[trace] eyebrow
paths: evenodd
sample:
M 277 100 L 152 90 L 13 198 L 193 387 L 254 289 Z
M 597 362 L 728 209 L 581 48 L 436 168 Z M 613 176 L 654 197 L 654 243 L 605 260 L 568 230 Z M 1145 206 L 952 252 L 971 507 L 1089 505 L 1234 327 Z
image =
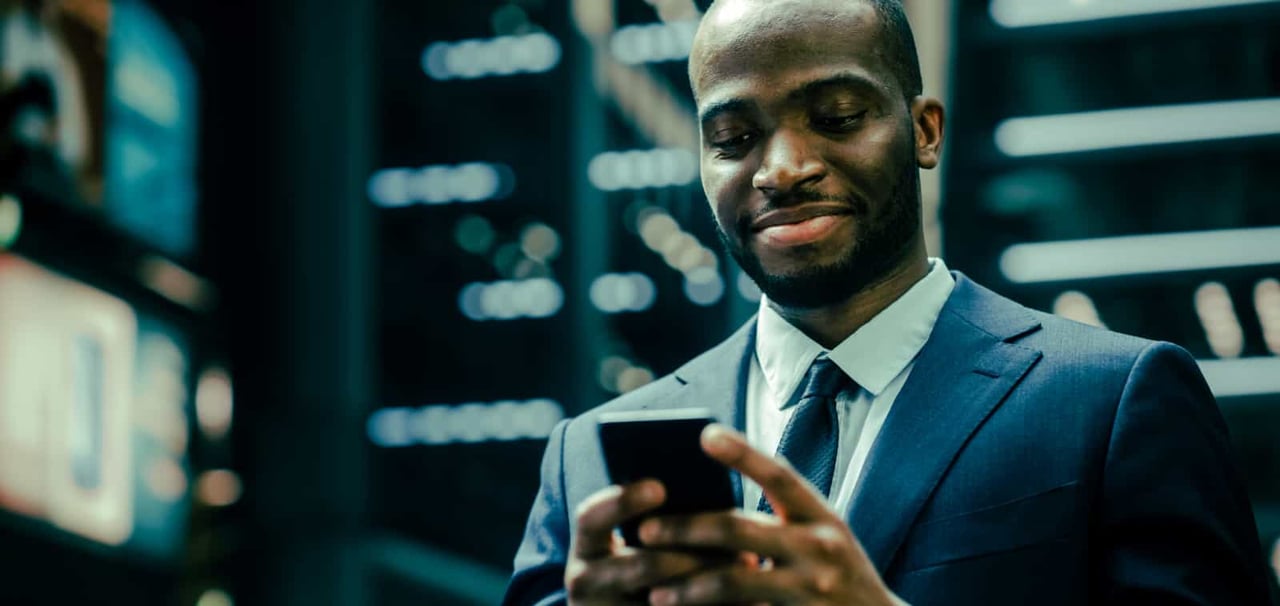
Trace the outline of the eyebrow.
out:
M 873 80 L 863 75 L 853 72 L 842 72 L 823 78 L 808 82 L 787 95 L 789 100 L 798 100 L 814 96 L 826 88 L 841 87 L 858 89 L 869 92 L 881 92 L 881 86 Z
M 741 113 L 750 109 L 753 105 L 744 99 L 736 98 L 710 103 L 700 111 L 699 122 L 704 127 L 710 122 L 722 115 L 730 113 Z
M 873 80 L 857 72 L 842 72 L 808 82 L 787 94 L 788 101 L 796 101 L 811 97 L 828 88 L 837 87 L 852 88 L 872 92 L 881 92 L 881 86 Z M 700 112 L 698 121 L 704 127 L 719 116 L 729 113 L 739 113 L 749 111 L 755 104 L 743 98 L 732 98 L 707 104 Z

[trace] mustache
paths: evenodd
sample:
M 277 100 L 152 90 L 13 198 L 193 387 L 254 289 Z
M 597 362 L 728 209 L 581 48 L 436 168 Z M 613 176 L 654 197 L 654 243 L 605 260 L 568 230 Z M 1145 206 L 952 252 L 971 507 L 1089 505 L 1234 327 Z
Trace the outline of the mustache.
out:
M 751 213 L 740 216 L 737 222 L 738 233 L 748 233 L 753 225 L 760 217 L 777 210 L 807 203 L 828 202 L 837 203 L 849 208 L 850 212 L 857 216 L 867 216 L 869 208 L 865 200 L 860 197 L 850 194 L 842 196 L 811 190 L 795 190 L 782 194 L 778 194 L 768 197 L 765 204 Z

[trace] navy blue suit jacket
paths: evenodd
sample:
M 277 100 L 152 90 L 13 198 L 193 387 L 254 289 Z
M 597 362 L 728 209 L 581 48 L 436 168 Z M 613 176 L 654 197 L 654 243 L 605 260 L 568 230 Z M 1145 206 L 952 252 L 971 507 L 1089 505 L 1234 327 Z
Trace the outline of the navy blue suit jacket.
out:
M 1190 355 L 1176 346 L 1116 334 L 1027 309 L 956 274 L 957 283 L 870 453 L 847 522 L 890 587 L 912 605 L 1186 604 L 1260 606 L 1269 603 L 1269 578 L 1251 511 L 1217 405 Z M 753 350 L 753 321 L 732 337 L 660 380 L 555 427 L 543 459 L 541 489 L 535 499 L 504 602 L 508 604 L 552 604 L 564 602 L 563 574 L 577 505 L 608 484 L 594 425 L 600 411 L 697 406 L 712 408 L 723 422 L 741 427 L 747 363 Z

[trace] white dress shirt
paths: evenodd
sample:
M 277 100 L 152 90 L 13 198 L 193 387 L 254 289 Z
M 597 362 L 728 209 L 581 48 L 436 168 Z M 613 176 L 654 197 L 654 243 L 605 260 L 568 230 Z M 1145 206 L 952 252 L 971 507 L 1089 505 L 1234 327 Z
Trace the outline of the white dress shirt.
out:
M 749 443 L 763 452 L 775 453 L 783 431 L 798 402 L 800 383 L 813 361 L 823 352 L 861 387 L 857 391 L 845 390 L 837 399 L 839 441 L 829 503 L 847 519 L 852 498 L 868 454 L 916 360 L 955 284 L 942 259 L 930 258 L 931 271 L 904 294 L 829 352 L 781 317 L 762 299 L 756 325 L 755 353 L 749 372 L 746 400 L 746 432 Z M 760 486 L 743 477 L 744 509 L 754 511 L 761 495 Z

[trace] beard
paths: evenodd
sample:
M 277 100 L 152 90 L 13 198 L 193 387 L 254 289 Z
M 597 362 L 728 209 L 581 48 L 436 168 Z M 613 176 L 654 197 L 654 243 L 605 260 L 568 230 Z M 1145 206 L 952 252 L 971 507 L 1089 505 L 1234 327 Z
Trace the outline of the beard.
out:
M 739 238 L 731 239 L 717 220 L 717 231 L 723 245 L 743 270 L 770 300 L 784 307 L 798 309 L 815 309 L 840 303 L 881 280 L 909 254 L 918 235 L 921 223 L 918 168 L 910 161 L 900 176 L 892 191 L 880 217 L 870 217 L 863 200 L 846 200 L 856 212 L 855 217 L 862 220 L 856 238 L 836 261 L 825 264 L 813 264 L 796 271 L 776 274 L 766 271 L 757 255 L 746 244 L 752 236 L 749 217 L 734 224 Z M 830 199 L 824 196 L 807 195 L 800 193 L 779 206 Z

